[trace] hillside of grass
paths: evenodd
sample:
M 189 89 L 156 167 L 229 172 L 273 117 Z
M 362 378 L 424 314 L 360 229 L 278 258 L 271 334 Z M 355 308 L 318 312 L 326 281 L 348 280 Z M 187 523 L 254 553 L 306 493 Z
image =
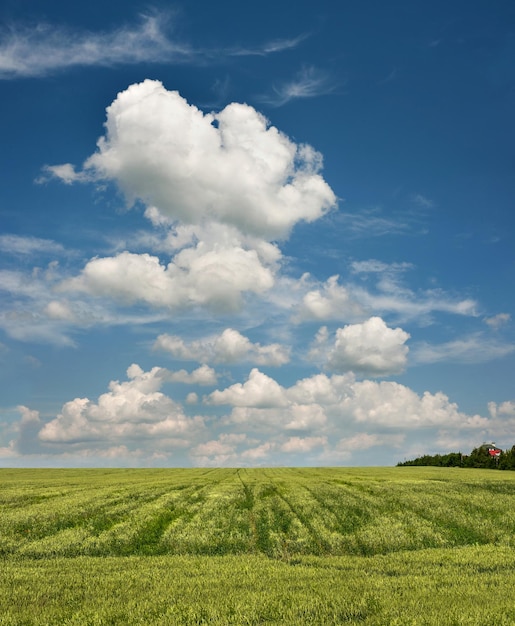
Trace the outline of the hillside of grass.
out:
M 515 605 L 511 590 L 515 585 L 515 474 L 476 469 L 403 467 L 399 468 L 307 468 L 239 469 L 0 470 L 0 624 L 258 624 L 269 623 L 302 624 L 515 624 Z

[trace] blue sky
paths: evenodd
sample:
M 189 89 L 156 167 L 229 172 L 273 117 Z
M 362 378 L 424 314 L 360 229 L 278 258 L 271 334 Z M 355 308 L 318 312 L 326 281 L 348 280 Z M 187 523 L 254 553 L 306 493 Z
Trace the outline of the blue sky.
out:
M 0 9 L 0 172 L 0 386 L 0 464 L 4 466 L 104 466 L 389 465 L 418 454 L 469 450 L 487 440 L 507 449 L 515 444 L 514 211 L 515 6 L 510 2 L 308 2 L 210 3 L 198 0 L 182 4 L 102 3 L 4 1 Z

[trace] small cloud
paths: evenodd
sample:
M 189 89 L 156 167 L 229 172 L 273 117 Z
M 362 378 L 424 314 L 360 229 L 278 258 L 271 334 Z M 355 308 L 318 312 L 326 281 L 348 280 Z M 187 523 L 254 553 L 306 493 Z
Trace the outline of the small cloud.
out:
M 411 336 L 400 328 L 390 329 L 380 317 L 372 317 L 363 323 L 348 325 L 337 330 L 334 344 L 329 351 L 326 366 L 336 372 L 354 371 L 368 374 L 374 376 L 385 376 L 401 372 L 405 368 L 409 348 L 404 344 Z
M 306 293 L 295 317 L 295 321 L 341 319 L 353 319 L 363 317 L 365 312 L 363 308 L 360 304 L 354 297 L 350 289 L 338 283 L 339 276 L 337 275 L 331 277 L 323 284 L 316 289 L 311 290 Z
M 0 235 L 0 251 L 15 255 L 26 256 L 38 254 L 62 254 L 64 250 L 63 246 L 51 240 L 28 236 L 22 236 L 11 234 Z
M 247 381 L 243 384 L 237 383 L 221 391 L 217 390 L 213 392 L 206 398 L 206 402 L 213 405 L 221 405 L 226 404 L 238 407 L 256 407 L 261 408 L 282 407 L 287 405 L 287 400 L 283 388 L 273 379 L 254 368 L 250 373 Z
M 491 317 L 485 318 L 485 322 L 491 329 L 497 330 L 502 327 L 509 323 L 511 319 L 511 315 L 507 313 L 501 313 Z
M 187 395 L 186 399 L 186 403 L 191 405 L 192 404 L 197 404 L 199 400 L 198 397 L 198 396 L 195 392 L 191 392 Z
M 47 165 L 43 167 L 43 172 L 45 172 L 34 181 L 38 184 L 43 184 L 53 179 L 57 179 L 67 185 L 70 185 L 77 182 L 89 182 L 95 180 L 86 172 L 76 172 L 74 166 L 69 163 L 51 166 Z
M 393 263 L 387 263 L 374 259 L 367 259 L 369 260 L 352 262 L 351 267 L 351 272 L 358 274 L 367 274 L 371 273 L 382 274 L 386 273 L 393 274 L 403 272 L 410 269 L 413 269 L 413 264 L 407 262 Z
M 515 417 L 515 401 L 506 401 L 499 404 L 495 402 L 490 402 L 488 405 L 489 412 L 492 418 L 503 417 L 501 416 Z
M 315 448 L 328 445 L 327 437 L 303 437 L 295 436 L 289 438 L 280 448 L 282 452 L 291 453 L 306 453 L 310 452 Z
M 68 303 L 64 302 L 58 301 L 53 300 L 45 307 L 44 312 L 50 319 L 66 321 L 75 321 L 75 316 L 69 307 Z
M 411 200 L 418 206 L 422 208 L 432 208 L 436 205 L 435 204 L 432 200 L 421 194 L 414 194 L 411 196 Z
M 167 378 L 170 382 L 177 382 L 185 384 L 214 385 L 217 383 L 217 376 L 215 370 L 206 365 L 203 365 L 190 373 L 185 370 L 181 370 L 174 372 L 170 372 Z
M 346 228 L 346 234 L 348 238 L 380 237 L 390 235 L 400 235 L 409 233 L 412 229 L 411 223 L 406 219 L 398 219 L 395 217 L 386 217 L 382 215 L 382 210 L 379 206 L 372 208 L 368 208 L 354 212 L 346 212 L 340 211 L 338 214 L 338 220 L 342 222 Z
M 229 56 L 266 56 L 270 54 L 292 49 L 296 48 L 301 43 L 311 35 L 308 34 L 303 34 L 293 38 L 286 38 L 274 40 L 265 43 L 260 46 L 254 48 L 242 47 L 235 47 L 224 51 L 225 54 Z
M 312 66 L 308 66 L 303 68 L 296 76 L 293 80 L 285 82 L 279 86 L 273 88 L 273 94 L 262 98 L 263 101 L 275 106 L 282 106 L 290 101 L 295 99 L 312 98 L 333 93 L 336 87 L 331 76 L 327 73 L 320 70 Z

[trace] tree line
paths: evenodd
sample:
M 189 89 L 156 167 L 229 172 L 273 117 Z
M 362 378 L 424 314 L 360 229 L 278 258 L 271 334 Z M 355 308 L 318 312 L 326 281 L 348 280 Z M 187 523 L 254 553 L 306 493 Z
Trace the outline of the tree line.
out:
M 470 454 L 466 455 L 459 452 L 453 452 L 446 454 L 424 455 L 414 459 L 397 463 L 397 466 L 428 466 L 477 468 L 507 470 L 515 470 L 515 445 L 510 449 L 505 451 L 501 451 L 498 456 L 492 456 L 489 452 L 490 445 L 483 445 L 472 450 Z

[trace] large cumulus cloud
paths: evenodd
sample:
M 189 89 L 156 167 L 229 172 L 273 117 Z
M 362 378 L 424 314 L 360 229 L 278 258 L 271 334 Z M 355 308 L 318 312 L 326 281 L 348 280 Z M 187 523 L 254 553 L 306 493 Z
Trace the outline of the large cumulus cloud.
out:
M 199 224 L 206 220 L 236 226 L 242 233 L 251 233 L 267 239 L 283 238 L 298 221 L 314 221 L 336 204 L 335 195 L 319 173 L 322 163 L 321 155 L 308 145 L 296 145 L 248 104 L 232 103 L 220 112 L 205 114 L 174 91 L 169 91 L 158 81 L 146 80 L 120 93 L 107 110 L 106 133 L 98 142 L 98 151 L 85 162 L 84 170 L 75 177 L 115 181 L 131 203 L 138 199 L 157 208 L 161 213 L 183 223 Z M 73 177 L 68 170 L 68 181 Z
M 39 432 L 40 441 L 54 444 L 95 442 L 99 444 L 127 442 L 136 442 L 142 439 L 151 439 L 156 442 L 171 441 L 176 445 L 188 445 L 190 438 L 204 428 L 203 420 L 199 417 L 189 418 L 183 412 L 181 406 L 159 390 L 167 379 L 183 382 L 204 382 L 206 371 L 187 377 L 181 372 L 179 376 L 163 368 L 155 367 L 145 373 L 138 365 L 134 364 L 127 369 L 128 381 L 112 381 L 109 385 L 109 391 L 102 394 L 95 403 L 87 398 L 76 398 L 66 403 L 57 417 L 44 425 Z
M 98 141 L 98 150 L 87 159 L 79 172 L 70 163 L 47 167 L 47 172 L 65 182 L 112 181 L 124 194 L 129 205 L 140 201 L 146 206 L 145 214 L 155 227 L 169 229 L 166 245 L 175 253 L 165 264 L 159 257 L 125 250 L 115 256 L 90 259 L 78 276 L 63 282 L 61 289 L 112 298 L 127 305 L 142 302 L 152 307 L 205 307 L 217 311 L 236 311 L 241 308 L 245 293 L 260 294 L 273 288 L 281 256 L 275 241 L 287 237 L 294 226 L 301 221 L 313 222 L 336 205 L 336 196 L 321 175 L 322 156 L 311 147 L 294 143 L 248 104 L 232 103 L 220 112 L 205 114 L 174 91 L 169 91 L 158 81 L 146 80 L 121 92 L 107 109 L 106 132 Z
M 268 125 L 267 120 L 249 105 L 232 103 L 219 113 L 204 114 L 174 91 L 169 91 L 158 81 L 146 80 L 121 92 L 107 110 L 106 135 L 98 141 L 98 151 L 86 161 L 85 167 L 95 178 L 115 180 L 131 202 L 138 198 L 148 205 L 154 205 L 164 214 L 184 223 L 199 223 L 206 219 L 233 225 L 243 232 L 248 232 L 272 239 L 286 235 L 293 225 L 301 220 L 314 221 L 334 205 L 336 200 L 333 192 L 320 175 L 321 156 L 309 146 L 298 146 L 272 126 Z
M 387 381 L 357 380 L 352 373 L 328 376 L 324 374 L 319 374 L 297 381 L 292 387 L 282 387 L 272 378 L 254 368 L 245 383 L 237 383 L 222 390 L 215 390 L 205 400 L 213 404 L 224 404 L 234 407 L 226 419 L 230 423 L 261 429 L 310 431 L 320 436 L 332 432 L 352 431 L 363 426 L 410 430 L 421 428 L 481 429 L 488 427 L 488 420 L 479 416 L 470 416 L 459 411 L 458 406 L 441 392 L 431 393 L 427 391 L 420 395 L 404 385 Z

